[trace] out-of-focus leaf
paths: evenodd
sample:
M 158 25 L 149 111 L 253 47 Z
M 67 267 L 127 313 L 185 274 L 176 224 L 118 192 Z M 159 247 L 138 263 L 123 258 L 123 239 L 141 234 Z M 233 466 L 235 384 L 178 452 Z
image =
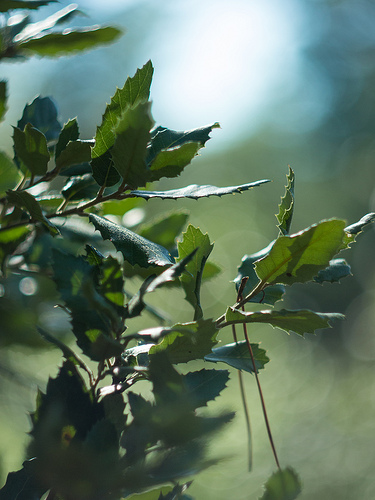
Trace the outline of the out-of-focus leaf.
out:
M 270 251 L 274 243 L 272 241 L 267 247 L 253 254 L 243 256 L 241 264 L 238 268 L 238 273 L 236 277 L 233 281 L 235 284 L 237 292 L 244 277 L 249 277 L 243 290 L 243 296 L 248 295 L 255 287 L 258 283 L 259 279 L 255 271 L 254 263 L 260 259 L 265 257 Z M 261 303 L 273 305 L 279 300 L 281 300 L 285 290 L 284 285 L 280 284 L 265 287 L 264 291 L 259 293 L 252 298 L 249 302 Z
M 60 233 L 55 225 L 51 223 L 49 219 L 44 216 L 41 208 L 38 202 L 31 194 L 26 191 L 8 191 L 7 194 L 9 201 L 15 205 L 21 208 L 25 208 L 30 215 L 32 220 L 41 222 L 48 230 L 50 234 L 54 236 Z
M 179 235 L 186 224 L 189 216 L 189 213 L 185 211 L 178 211 L 180 212 L 175 212 L 165 215 L 159 216 L 150 222 L 139 227 L 138 231 L 139 235 L 157 243 L 170 250 L 175 246 L 175 241 L 178 235 Z
M 21 9 L 28 9 L 33 10 L 37 9 L 42 6 L 48 5 L 48 4 L 57 2 L 57 0 L 2 0 L 0 3 L 0 12 L 6 12 L 10 10 Z
M 146 148 L 150 138 L 150 130 L 153 124 L 150 108 L 151 102 L 139 102 L 132 107 L 128 107 L 122 114 L 114 129 L 115 136 L 116 136 L 111 153 L 114 166 L 123 179 L 124 182 L 132 189 L 145 186 L 147 182 L 152 180 L 150 176 L 145 160 L 146 154 Z
M 151 142 L 148 148 L 147 164 L 151 165 L 161 151 L 171 150 L 188 143 L 198 143 L 202 148 L 210 138 L 209 134 L 211 133 L 214 128 L 220 128 L 219 123 L 215 123 L 208 126 L 187 131 L 176 131 L 160 126 L 154 129 L 152 132 Z
M 331 282 L 329 283 L 337 282 L 341 279 L 350 275 L 351 275 L 351 270 L 350 266 L 345 259 L 337 258 L 338 259 L 333 259 L 329 262 L 329 266 L 324 269 L 319 271 L 318 275 L 314 277 L 314 281 L 320 284 L 324 282 Z
M 122 312 L 124 300 L 124 284 L 121 263 L 109 255 L 107 258 L 102 260 L 100 268 L 99 288 L 100 292 L 108 301 L 112 303 L 119 312 Z
M 312 280 L 320 270 L 328 266 L 329 262 L 342 246 L 344 235 L 345 220 L 332 219 L 323 221 L 295 234 L 288 236 L 281 236 L 276 240 L 267 256 L 263 258 L 255 263 L 255 270 L 259 278 L 265 283 L 273 284 L 280 283 L 288 285 L 298 282 L 304 282 Z
M 188 396 L 193 402 L 194 409 L 202 406 L 206 406 L 208 402 L 215 399 L 227 385 L 226 385 L 229 379 L 229 372 L 226 370 L 213 370 L 201 369 L 203 370 L 188 373 L 182 376 L 184 383 L 188 390 Z
M 9 473 L 5 484 L 0 490 L 0 500 L 40 500 L 47 489 L 38 484 L 33 473 L 33 466 L 37 459 L 33 459 L 23 462 L 23 468 L 15 472 Z
M 255 371 L 246 341 L 240 341 L 240 342 L 228 344 L 224 346 L 213 349 L 211 353 L 204 356 L 204 360 L 212 362 L 223 362 L 239 370 L 247 371 L 247 372 L 252 373 Z M 257 372 L 264 368 L 265 364 L 270 362 L 265 350 L 259 347 L 259 344 L 251 344 L 253 354 Z
M 173 259 L 167 250 L 161 246 L 154 243 L 123 227 L 108 220 L 94 214 L 90 214 L 89 219 L 105 240 L 108 239 L 113 243 L 117 251 L 120 251 L 128 262 L 133 265 L 137 264 L 142 267 L 157 266 L 164 266 L 173 264 Z
M 279 212 L 277 218 L 279 223 L 278 227 L 281 234 L 285 235 L 289 234 L 290 229 L 291 225 L 294 207 L 294 172 L 289 165 L 289 172 L 287 176 L 287 184 L 285 193 L 281 200 L 279 207 Z
M 158 498 L 158 500 L 194 500 L 189 495 L 185 495 L 185 492 L 190 485 L 191 485 L 192 481 L 189 482 L 181 485 L 177 484 L 172 490 L 167 493 L 160 492 L 160 494 Z
M 22 161 L 29 171 L 34 175 L 44 175 L 47 171 L 47 166 L 50 159 L 50 155 L 48 150 L 46 136 L 37 129 L 28 123 L 23 131 L 15 126 L 13 138 L 14 144 L 14 149 L 16 154 L 16 158 Z
M 76 118 L 74 118 L 65 123 L 61 131 L 56 145 L 55 152 L 55 161 L 59 157 L 61 153 L 66 147 L 70 141 L 77 141 L 79 137 L 79 130 L 78 123 Z
M 56 167 L 60 169 L 60 174 L 64 175 L 67 168 L 73 165 L 77 165 L 87 163 L 91 160 L 91 151 L 92 141 L 82 141 L 78 140 L 76 141 L 70 141 L 66 146 L 59 156 L 56 161 Z
M 316 329 L 330 328 L 330 321 L 340 319 L 344 319 L 344 315 L 337 313 L 320 313 L 307 310 L 288 310 L 284 309 L 278 310 L 266 310 L 255 312 L 245 312 L 232 308 L 228 308 L 225 315 L 225 320 L 228 324 L 247 323 L 268 323 L 287 332 L 294 332 L 302 336 L 306 333 L 314 333 Z
M 0 81 L 0 122 L 4 120 L 3 119 L 7 110 L 7 85 L 6 81 Z
M 209 353 L 217 342 L 218 331 L 213 320 L 201 320 L 189 323 L 179 324 L 173 326 L 179 329 L 167 335 L 166 335 L 160 343 L 150 348 L 149 353 L 150 356 L 159 352 L 165 352 L 172 364 L 183 363 L 196 359 L 202 359 Z
M 5 266 L 7 257 L 11 255 L 17 248 L 26 238 L 30 234 L 30 230 L 25 226 L 13 228 L 2 230 L 0 233 L 0 267 L 2 272 L 5 273 Z
M 110 150 L 114 144 L 115 140 L 115 135 L 113 129 L 122 114 L 127 107 L 133 106 L 140 102 L 148 102 L 153 73 L 153 68 L 150 60 L 140 69 L 138 69 L 135 75 L 127 79 L 123 88 L 118 89 L 107 106 L 100 125 L 97 129 L 95 137 L 95 145 L 92 150 L 92 166 L 94 178 L 100 186 L 104 185 L 111 186 L 117 183 L 119 179 L 119 175 L 113 166 Z
M 81 12 L 77 10 L 78 5 L 74 4 L 70 4 L 62 9 L 47 17 L 37 22 L 28 24 L 14 39 L 14 43 L 23 43 L 31 39 L 35 38 L 40 37 L 43 32 L 51 29 L 58 24 L 66 22 L 75 15 Z
M 55 102 L 49 97 L 43 97 L 37 96 L 31 103 L 26 105 L 23 111 L 22 118 L 18 121 L 17 126 L 22 131 L 29 122 L 30 124 L 44 134 L 48 142 L 57 140 L 61 130 L 61 125 L 57 119 L 58 111 Z
M 21 175 L 18 169 L 15 164 L 4 152 L 0 151 L 0 196 L 4 196 L 6 191 L 15 187 L 21 179 Z
M 65 200 L 73 201 L 77 201 L 87 199 L 91 199 L 95 197 L 98 191 L 98 186 L 91 174 L 86 174 L 82 176 L 71 177 L 64 187 L 61 192 Z
M 131 191 L 131 194 L 146 199 L 156 198 L 167 199 L 176 199 L 185 198 L 198 199 L 203 197 L 216 196 L 220 196 L 228 194 L 239 193 L 271 181 L 267 180 L 262 180 L 236 186 L 219 187 L 208 185 L 190 185 L 183 188 L 164 191 L 157 191 L 135 190 Z
M 346 227 L 345 230 L 345 236 L 343 246 L 342 248 L 346 248 L 355 241 L 357 235 L 360 234 L 365 226 L 375 221 L 375 213 L 369 213 L 364 216 L 357 222 Z
M 82 51 L 101 45 L 113 42 L 123 33 L 115 27 L 103 27 L 93 26 L 91 27 L 70 29 L 60 33 L 52 33 L 46 34 L 40 37 L 29 39 L 19 44 L 18 51 L 21 52 L 30 53 L 41 56 L 53 57 L 67 55 L 75 52 Z
M 293 500 L 297 498 L 301 492 L 301 482 L 299 477 L 295 471 L 290 467 L 280 469 L 273 474 L 267 481 L 264 486 L 265 492 L 259 500 Z
M 197 250 L 191 262 L 186 267 L 186 272 L 180 276 L 180 281 L 185 292 L 187 301 L 191 304 L 194 309 L 194 321 L 203 317 L 203 311 L 200 302 L 200 291 L 204 266 L 213 248 L 213 244 L 211 244 L 207 233 L 203 234 L 199 228 L 189 225 L 186 231 L 183 235 L 182 241 L 178 243 L 179 261 L 196 249 Z

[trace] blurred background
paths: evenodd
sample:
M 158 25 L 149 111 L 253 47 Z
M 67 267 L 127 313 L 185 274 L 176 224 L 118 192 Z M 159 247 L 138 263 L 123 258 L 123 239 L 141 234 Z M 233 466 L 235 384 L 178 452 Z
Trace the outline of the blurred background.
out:
M 24 62 L 1 63 L 1 78 L 9 81 L 9 111 L 1 129 L 0 147 L 12 156 L 11 135 L 25 105 L 37 95 L 52 96 L 59 105 L 61 123 L 77 115 L 82 138 L 92 138 L 111 95 L 150 58 L 156 68 L 151 94 L 155 122 L 176 130 L 186 130 L 219 121 L 221 125 L 201 153 L 179 178 L 163 180 L 157 189 L 170 189 L 192 184 L 234 185 L 267 178 L 273 182 L 237 196 L 183 201 L 150 200 L 137 211 L 138 220 L 150 221 L 154 215 L 180 208 L 190 211 L 190 222 L 208 234 L 215 245 L 211 259 L 222 267 L 222 273 L 204 288 L 202 300 L 206 317 L 217 317 L 235 300 L 234 279 L 243 254 L 255 253 L 277 236 L 276 217 L 290 163 L 296 174 L 296 205 L 292 229 L 293 233 L 325 218 L 338 217 L 353 223 L 370 211 L 375 211 L 374 169 L 375 147 L 375 3 L 369 0 L 236 0 L 228 1 L 132 0 L 81 0 L 79 6 L 88 17 L 76 17 L 74 25 L 111 24 L 127 30 L 124 36 L 113 45 L 68 58 L 53 60 L 35 58 Z M 260 377 L 281 465 L 292 465 L 304 481 L 301 500 L 375 499 L 375 302 L 374 229 L 368 227 L 355 246 L 344 254 L 354 274 L 336 285 L 296 285 L 288 289 L 283 306 L 344 313 L 348 318 L 331 329 L 301 338 L 264 326 L 251 330 L 252 341 L 261 341 L 271 360 Z M 69 326 L 65 313 L 52 310 L 54 291 L 49 283 L 23 278 L 13 286 L 12 300 L 24 302 L 24 317 L 13 317 L 13 323 L 0 326 L 1 335 L 16 329 L 20 339 L 2 342 L 0 405 L 1 477 L 20 467 L 30 426 L 27 412 L 33 411 L 37 386 L 44 388 L 49 375 L 55 376 L 61 353 L 42 346 L 33 328 L 37 319 L 54 333 L 64 333 Z M 198 500 L 255 499 L 261 495 L 261 485 L 275 469 L 253 377 L 245 375 L 253 436 L 253 471 L 248 474 L 245 426 L 235 371 L 228 387 L 210 409 L 236 409 L 238 418 L 212 444 L 212 453 L 227 457 L 216 466 L 198 476 L 189 490 Z M 192 314 L 181 293 L 177 304 L 170 305 L 170 291 L 164 290 L 148 300 L 177 319 L 191 321 Z M 0 288 L 0 301 L 12 312 L 11 294 Z M 35 19 L 56 11 L 57 3 L 36 12 Z M 145 315 L 140 326 L 154 326 L 155 321 Z M 222 339 L 230 342 L 230 333 L 223 332 Z M 11 367 L 22 366 L 16 374 Z M 70 2 L 60 1 L 59 7 Z

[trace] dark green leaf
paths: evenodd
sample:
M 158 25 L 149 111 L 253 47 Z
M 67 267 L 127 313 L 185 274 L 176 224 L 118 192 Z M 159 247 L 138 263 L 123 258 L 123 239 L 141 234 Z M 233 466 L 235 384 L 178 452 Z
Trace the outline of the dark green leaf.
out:
M 208 402 L 214 400 L 226 386 L 229 379 L 229 372 L 226 370 L 211 370 L 204 369 L 194 372 L 189 372 L 182 376 L 184 383 L 188 390 L 188 398 L 193 401 L 193 407 L 197 408 L 202 406 L 206 406 Z
M 190 185 L 183 188 L 166 191 L 157 191 L 135 190 L 131 191 L 131 194 L 146 199 L 154 198 L 171 199 L 187 198 L 198 199 L 203 197 L 216 196 L 220 197 L 227 194 L 240 193 L 247 190 L 265 183 L 270 182 L 269 180 L 263 180 L 236 186 L 223 187 L 219 187 L 208 185 Z
M 240 342 L 228 344 L 222 347 L 214 348 L 210 354 L 205 355 L 204 360 L 212 362 L 223 362 L 239 370 L 246 371 L 250 373 L 254 373 L 254 366 L 249 351 L 248 346 L 246 341 L 240 341 Z M 260 348 L 258 344 L 251 344 L 253 354 L 257 371 L 264 368 L 265 364 L 270 362 L 265 350 Z
M 320 270 L 328 266 L 329 262 L 342 246 L 343 242 L 345 221 L 332 219 L 321 222 L 290 236 L 281 236 L 276 240 L 267 256 L 259 260 L 255 264 L 255 271 L 262 282 L 271 284 L 280 283 L 288 285 L 298 282 L 304 282 L 312 280 Z
M 197 249 L 193 259 L 186 267 L 186 273 L 180 276 L 180 281 L 185 292 L 187 301 L 191 304 L 194 309 L 194 321 L 203 318 L 203 311 L 200 302 L 200 291 L 204 266 L 213 248 L 213 244 L 211 244 L 207 232 L 204 236 L 199 228 L 189 225 L 186 231 L 183 235 L 182 241 L 178 243 L 179 260 L 184 258 L 193 251 Z
M 274 240 L 265 248 L 256 253 L 249 255 L 245 255 L 242 259 L 241 264 L 238 268 L 238 273 L 236 277 L 233 281 L 235 284 L 237 292 L 244 277 L 248 277 L 247 281 L 242 294 L 244 297 L 252 291 L 258 283 L 259 279 L 255 271 L 254 263 L 260 259 L 265 257 L 270 251 L 274 243 Z M 265 288 L 264 290 L 253 297 L 249 302 L 261 303 L 273 305 L 279 300 L 281 300 L 285 290 L 284 284 L 276 284 Z
M 25 226 L 13 228 L 2 230 L 0 233 L 0 266 L 2 273 L 5 273 L 5 268 L 7 257 L 11 255 L 17 248 L 26 238 L 30 234 L 30 230 Z
M 128 107 L 121 115 L 114 129 L 113 128 L 116 137 L 111 152 L 114 167 L 121 176 L 126 184 L 132 189 L 145 186 L 146 182 L 151 180 L 145 160 L 146 154 L 146 148 L 150 138 L 150 130 L 153 124 L 150 109 L 151 103 L 147 102 L 139 102 L 133 107 Z
M 61 33 L 49 33 L 37 38 L 32 38 L 20 43 L 18 47 L 18 51 L 41 56 L 53 57 L 67 55 L 75 52 L 82 51 L 101 45 L 110 43 L 117 39 L 123 33 L 115 27 L 105 27 L 91 26 L 93 27 L 79 28 L 65 30 Z
M 133 265 L 137 264 L 142 267 L 157 266 L 164 266 L 173 264 L 173 259 L 167 250 L 161 246 L 154 243 L 121 226 L 94 214 L 90 214 L 89 219 L 105 240 L 108 239 L 113 243 L 117 251 L 120 251 L 128 262 Z
M 209 134 L 211 133 L 214 128 L 221 128 L 217 122 L 212 125 L 187 131 L 174 131 L 164 127 L 159 126 L 152 131 L 152 135 L 151 142 L 148 149 L 147 164 L 151 165 L 159 154 L 161 152 L 167 150 L 173 150 L 173 149 L 188 143 L 195 143 L 199 144 L 199 147 L 203 147 L 210 138 Z
M 53 141 L 58 139 L 61 129 L 61 125 L 57 119 L 58 113 L 57 107 L 53 100 L 49 97 L 43 98 L 38 96 L 30 103 L 25 106 L 21 120 L 17 123 L 17 127 L 22 130 L 29 122 L 35 128 L 44 134 L 48 142 Z
M 281 234 L 285 235 L 289 234 L 293 214 L 294 206 L 294 172 L 289 165 L 289 172 L 287 176 L 287 181 L 288 181 L 285 194 L 282 198 L 279 207 L 279 212 L 277 218 L 279 223 L 278 227 Z
M 157 217 L 150 222 L 139 227 L 138 231 L 139 235 L 144 237 L 170 250 L 176 245 L 175 241 L 178 235 L 179 235 L 186 224 L 189 216 L 188 212 L 182 211 L 174 212 L 170 214 Z
M 162 342 L 152 347 L 149 352 L 150 356 L 156 353 L 164 351 L 168 356 L 170 362 L 174 364 L 187 362 L 196 359 L 201 359 L 211 351 L 213 346 L 218 343 L 216 339 L 218 332 L 214 323 L 212 320 L 201 320 L 194 322 L 174 325 L 173 329 L 177 329 L 163 338 Z
M 4 118 L 5 114 L 7 110 L 7 82 L 5 81 L 0 81 L 0 120 L 1 122 Z
M 331 282 L 329 283 L 337 282 L 341 279 L 350 275 L 351 275 L 351 269 L 345 259 L 337 258 L 338 259 L 333 259 L 329 262 L 329 266 L 323 270 L 319 271 L 318 275 L 314 277 L 314 281 L 320 284 L 324 282 Z
M 99 281 L 100 282 L 99 289 L 100 293 L 111 303 L 115 306 L 119 313 L 123 311 L 124 295 L 124 283 L 121 264 L 117 260 L 110 256 L 102 260 Z
M 161 151 L 155 158 L 150 167 L 150 181 L 156 181 L 164 177 L 171 178 L 179 176 L 185 167 L 185 166 L 189 165 L 193 158 L 197 155 L 199 150 L 203 146 L 199 143 L 189 142 L 171 149 Z
M 62 175 L 66 175 L 67 168 L 73 165 L 87 164 L 91 158 L 91 151 L 92 141 L 82 141 L 78 140 L 76 141 L 70 141 L 66 146 L 59 156 L 56 161 L 56 166 L 60 171 L 59 173 Z
M 295 471 L 290 467 L 286 467 L 288 468 L 280 469 L 271 476 L 264 485 L 265 491 L 260 500 L 293 500 L 297 498 L 301 492 L 301 482 L 299 477 Z
M 316 329 L 321 329 L 330 327 L 330 321 L 338 319 L 344 319 L 343 314 L 333 313 L 320 313 L 307 310 L 289 310 L 283 309 L 278 311 L 274 310 L 267 310 L 255 312 L 245 312 L 228 307 L 225 317 L 226 324 L 247 323 L 268 323 L 287 332 L 294 332 L 302 336 L 306 333 L 314 333 Z
M 50 155 L 48 150 L 46 136 L 37 129 L 28 123 L 25 127 L 24 131 L 14 126 L 14 136 L 13 134 L 14 148 L 17 159 L 21 160 L 30 172 L 34 175 L 44 175 L 47 171 L 47 166 L 50 159 Z
M 189 496 L 184 494 L 188 487 L 191 485 L 192 481 L 181 485 L 177 484 L 172 490 L 165 494 L 164 495 L 161 491 L 158 500 L 194 500 Z
M 33 10 L 37 9 L 42 6 L 48 5 L 48 4 L 57 2 L 57 0 L 2 0 L 0 4 L 0 12 L 6 12 L 10 10 L 17 9 L 28 9 Z
M 47 489 L 38 484 L 33 473 L 33 466 L 37 459 L 34 459 L 23 462 L 23 468 L 15 472 L 9 473 L 5 485 L 0 490 L 0 500 L 40 500 Z
M 79 130 L 78 123 L 76 118 L 74 118 L 65 123 L 61 131 L 56 145 L 55 152 L 55 161 L 59 157 L 61 153 L 66 147 L 70 141 L 74 141 L 78 140 L 79 136 Z
M 82 176 L 71 177 L 65 185 L 61 192 L 65 200 L 74 201 L 78 201 L 88 199 L 94 199 L 98 191 L 98 186 L 91 174 L 86 174 Z
M 16 206 L 21 208 L 25 208 L 30 215 L 32 220 L 41 222 L 48 230 L 50 234 L 54 236 L 60 233 L 56 226 L 49 221 L 43 214 L 42 210 L 39 204 L 35 198 L 31 194 L 26 191 L 7 191 L 8 200 Z
M 107 106 L 100 125 L 97 129 L 95 137 L 95 145 L 92 151 L 92 167 L 95 180 L 101 185 L 111 186 L 117 183 L 119 179 L 117 172 L 113 168 L 111 155 L 109 150 L 114 145 L 115 139 L 115 135 L 113 129 L 122 114 L 128 107 L 133 106 L 140 102 L 144 102 L 148 101 L 153 72 L 152 62 L 148 61 L 141 69 L 138 69 L 134 77 L 128 78 L 123 88 L 118 89 Z
M 0 196 L 4 196 L 6 191 L 9 189 L 13 189 L 19 182 L 21 179 L 21 175 L 19 170 L 11 159 L 4 152 L 0 151 Z

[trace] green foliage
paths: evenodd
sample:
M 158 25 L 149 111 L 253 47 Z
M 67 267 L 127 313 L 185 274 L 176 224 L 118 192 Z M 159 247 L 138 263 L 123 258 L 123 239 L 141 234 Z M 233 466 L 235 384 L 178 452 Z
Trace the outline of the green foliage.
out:
M 191 482 L 185 480 L 221 459 L 207 457 L 207 445 L 212 436 L 235 417 L 232 411 L 215 412 L 210 409 L 226 387 L 232 371 L 238 370 L 243 391 L 242 375 L 253 374 L 261 394 L 259 376 L 270 359 L 259 343 L 249 341 L 248 328 L 255 332 L 257 322 L 300 335 L 329 327 L 332 320 L 343 318 L 340 314 L 278 308 L 274 306 L 294 283 L 335 283 L 352 273 L 347 261 L 336 255 L 348 248 L 365 226 L 375 221 L 375 214 L 368 214 L 350 226 L 340 219 L 323 220 L 295 234 L 290 234 L 294 208 L 295 174 L 289 166 L 286 189 L 277 216 L 279 236 L 262 249 L 241 259 L 230 304 L 218 319 L 208 318 L 201 292 L 206 280 L 221 272 L 208 259 L 215 248 L 208 235 L 190 223 L 184 232 L 189 213 L 181 210 L 159 216 L 131 231 L 118 221 L 125 212 L 155 198 L 180 200 L 242 193 L 270 181 L 262 180 L 226 187 L 196 184 L 157 192 L 149 183 L 179 176 L 209 140 L 218 123 L 182 132 L 154 125 L 149 98 L 154 67 L 150 60 L 113 95 L 93 138 L 81 139 L 76 117 L 61 126 L 56 105 L 50 98 L 38 97 L 26 106 L 13 134 L 14 159 L 0 152 L 0 262 L 3 288 L 11 291 L 22 275 L 47 282 L 48 296 L 35 296 L 33 326 L 44 340 L 61 351 L 64 361 L 56 376 L 48 380 L 46 390 L 37 392 L 28 454 L 30 458 L 19 471 L 10 474 L 0 493 L 0 499 L 116 500 L 153 490 L 160 499 L 186 499 Z M 37 23 L 31 23 L 28 15 L 4 22 L 0 29 L 1 45 L 0 59 L 30 54 L 51 55 L 66 54 L 114 40 L 120 31 L 113 27 L 98 27 L 60 32 L 50 31 L 80 13 L 73 4 Z M 267 480 L 262 500 L 293 500 L 301 491 L 300 479 L 291 468 L 280 468 L 262 396 L 262 407 L 278 471 Z M 186 293 L 184 299 L 193 310 L 191 321 L 183 322 L 178 316 L 167 320 L 165 314 L 149 307 L 147 297 L 162 287 L 172 307 L 179 299 L 176 288 Z M 73 343 L 39 324 L 38 305 L 47 300 L 60 307 L 69 320 Z M 0 12 L 21 8 L 35 9 L 51 2 L 3 1 Z M 21 313 L 22 305 L 1 308 L 4 325 Z M 140 330 L 135 319 L 150 312 L 157 325 Z M 7 109 L 7 85 L 0 81 L 0 120 Z M 224 344 L 221 330 L 230 325 L 235 341 Z M 224 363 L 230 370 L 203 368 L 203 362 Z M 187 368 L 200 367 L 183 373 L 179 364 L 194 361 Z M 238 341 L 238 325 L 246 338 Z

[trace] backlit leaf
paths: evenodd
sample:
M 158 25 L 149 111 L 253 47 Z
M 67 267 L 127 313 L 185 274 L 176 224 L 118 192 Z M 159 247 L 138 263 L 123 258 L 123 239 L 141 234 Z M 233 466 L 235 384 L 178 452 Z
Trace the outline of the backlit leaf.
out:
M 9 201 L 15 205 L 21 208 L 25 208 L 30 215 L 32 220 L 41 222 L 48 230 L 50 234 L 55 235 L 59 234 L 59 231 L 55 225 L 51 223 L 49 219 L 44 216 L 41 208 L 38 202 L 31 194 L 26 191 L 8 191 L 7 194 Z
M 60 169 L 59 173 L 63 175 L 67 173 L 66 172 L 67 168 L 73 165 L 77 165 L 90 162 L 91 156 L 91 151 L 92 141 L 71 140 L 67 144 L 61 152 L 56 160 L 56 167 Z
M 189 213 L 185 211 L 181 211 L 159 216 L 146 224 L 142 224 L 137 230 L 140 235 L 157 243 L 170 250 L 175 246 L 177 237 L 181 232 L 186 224 L 189 216 Z
M 108 186 L 114 185 L 119 180 L 119 176 L 113 167 L 111 155 L 109 151 L 115 143 L 115 134 L 113 130 L 122 114 L 128 107 L 133 106 L 140 102 L 144 102 L 148 101 L 153 72 L 152 62 L 148 61 L 141 69 L 138 69 L 135 75 L 127 79 L 123 88 L 118 89 L 107 106 L 100 125 L 97 129 L 95 137 L 95 145 L 92 150 L 92 166 L 94 178 L 101 186 L 105 184 Z
M 294 206 L 294 172 L 289 165 L 289 172 L 287 176 L 287 184 L 285 193 L 281 200 L 279 207 L 279 212 L 277 218 L 279 223 L 278 227 L 281 234 L 285 235 L 289 234 L 293 214 Z
M 21 179 L 21 175 L 19 170 L 16 165 L 8 155 L 4 152 L 0 151 L 0 196 L 4 196 L 7 190 L 15 188 Z
M 182 241 L 178 243 L 179 260 L 184 258 L 193 251 L 197 249 L 196 253 L 191 261 L 186 267 L 186 272 L 180 276 L 180 281 L 185 292 L 187 301 L 191 304 L 194 309 L 194 321 L 203 317 L 203 311 L 200 302 L 200 291 L 204 266 L 213 248 L 213 244 L 211 244 L 207 233 L 203 234 L 199 228 L 189 225 L 186 231 L 183 235 Z
M 79 130 L 78 123 L 76 118 L 72 119 L 65 123 L 59 135 L 58 141 L 55 148 L 55 161 L 59 157 L 61 153 L 66 147 L 70 141 L 74 141 L 78 140 L 79 136 Z
M 90 199 L 94 198 L 98 191 L 98 186 L 91 174 L 86 174 L 82 176 L 71 177 L 65 185 L 61 192 L 65 200 L 73 201 L 77 201 L 86 199 Z
M 239 370 L 247 371 L 247 372 L 252 373 L 255 371 L 246 341 L 241 341 L 236 343 L 231 343 L 221 347 L 214 348 L 210 354 L 205 355 L 204 360 L 212 362 L 222 362 Z M 265 350 L 260 348 L 258 344 L 251 344 L 251 346 L 257 371 L 264 368 L 265 364 L 270 362 Z
M 175 147 L 175 148 L 161 151 L 156 157 L 150 167 L 151 174 L 150 181 L 156 181 L 164 177 L 171 178 L 179 176 L 183 170 L 192 160 L 196 155 L 201 146 L 200 143 L 191 142 Z
M 342 246 L 344 234 L 345 221 L 334 219 L 323 221 L 295 234 L 288 236 L 281 236 L 276 240 L 267 256 L 263 258 L 255 263 L 255 270 L 259 278 L 265 283 L 273 284 L 278 283 L 282 283 L 288 285 L 298 282 L 304 282 L 312 280 L 320 270 L 328 266 L 329 262 Z
M 1 122 L 4 118 L 5 114 L 7 110 L 7 82 L 5 81 L 0 81 L 0 120 Z
M 268 323 L 287 332 L 294 332 L 302 336 L 306 333 L 314 333 L 316 329 L 321 329 L 330 327 L 330 321 L 338 319 L 344 319 L 343 315 L 336 313 L 320 313 L 307 310 L 290 310 L 282 309 L 278 311 L 274 310 L 266 310 L 255 312 L 245 312 L 231 308 L 228 308 L 225 315 L 225 320 L 227 324 L 248 323 Z
M 271 181 L 267 180 L 262 180 L 236 186 L 223 187 L 219 187 L 208 185 L 198 185 L 194 184 L 182 188 L 165 191 L 157 191 L 135 190 L 131 191 L 131 194 L 146 199 L 156 198 L 167 199 L 176 199 L 185 198 L 198 199 L 203 197 L 216 196 L 222 197 L 222 195 L 239 193 Z
M 26 226 L 23 226 L 14 228 L 5 229 L 0 232 L 0 266 L 2 273 L 5 273 L 5 266 L 7 257 L 9 257 L 26 238 L 31 232 Z
M 273 474 L 267 481 L 264 486 L 265 492 L 259 500 L 293 500 L 297 498 L 301 492 L 301 482 L 299 477 L 295 471 L 290 467 L 280 469 Z
M 13 138 L 15 152 L 17 158 L 22 161 L 29 171 L 34 175 L 44 175 L 47 171 L 47 166 L 50 159 L 50 155 L 48 150 L 46 138 L 42 132 L 35 128 L 29 123 L 27 123 L 23 131 L 15 126 Z

